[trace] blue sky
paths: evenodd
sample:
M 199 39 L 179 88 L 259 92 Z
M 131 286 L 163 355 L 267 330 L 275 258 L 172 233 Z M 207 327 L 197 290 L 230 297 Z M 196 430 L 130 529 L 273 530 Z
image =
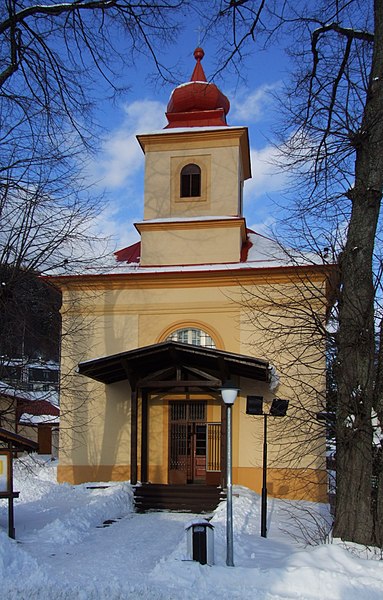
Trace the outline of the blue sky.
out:
M 143 219 L 144 156 L 136 139 L 136 134 L 159 130 L 166 125 L 165 110 L 174 84 L 155 84 L 151 78 L 154 65 L 138 54 L 134 65 L 127 65 L 127 78 L 131 87 L 118 102 L 113 104 L 103 99 L 98 112 L 105 134 L 100 141 L 100 149 L 88 167 L 95 193 L 105 191 L 104 210 L 99 216 L 94 227 L 104 235 L 111 236 L 111 249 L 122 248 L 139 239 L 133 223 Z M 214 81 L 230 100 L 231 108 L 227 118 L 229 125 L 247 126 L 249 130 L 253 179 L 245 184 L 244 211 L 248 226 L 264 234 L 275 219 L 275 209 L 272 205 L 272 199 L 277 198 L 287 179 L 271 164 L 275 151 L 271 142 L 275 111 L 271 94 L 281 89 L 286 73 L 287 60 L 280 48 L 274 47 L 265 52 L 260 52 L 255 44 L 244 62 L 241 79 L 226 70 Z M 180 37 L 178 44 L 169 48 L 161 57 L 166 66 L 171 67 L 177 56 L 178 83 L 189 81 L 195 62 L 193 55 L 198 39 L 195 26 L 188 31 Z M 219 51 L 212 40 L 205 39 L 201 44 L 206 53 L 202 63 L 208 80 L 219 63 Z

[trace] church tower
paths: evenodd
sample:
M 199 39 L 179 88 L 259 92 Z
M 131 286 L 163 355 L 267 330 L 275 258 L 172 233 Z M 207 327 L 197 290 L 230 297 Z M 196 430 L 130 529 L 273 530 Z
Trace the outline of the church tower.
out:
M 178 86 L 171 94 L 166 113 L 168 124 L 163 131 L 136 136 L 145 154 L 145 175 L 144 220 L 135 225 L 141 236 L 140 263 L 142 267 L 239 263 L 242 247 L 246 240 L 246 225 L 242 213 L 242 193 L 244 180 L 251 178 L 248 134 L 246 127 L 229 127 L 225 119 L 231 104 L 215 84 L 207 81 L 201 62 L 205 52 L 198 47 L 194 53 L 196 64 L 189 82 Z

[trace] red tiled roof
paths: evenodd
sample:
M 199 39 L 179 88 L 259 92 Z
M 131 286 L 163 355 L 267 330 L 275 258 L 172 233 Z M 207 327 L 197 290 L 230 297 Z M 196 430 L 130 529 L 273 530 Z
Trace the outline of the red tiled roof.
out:
M 17 407 L 18 415 L 21 416 L 21 414 L 26 413 L 36 416 L 43 415 L 55 416 L 59 416 L 60 412 L 58 407 L 53 405 L 47 400 L 39 400 L 31 401 L 27 400 L 19 401 Z
M 248 253 L 253 244 L 252 243 L 249 238 L 249 233 L 255 233 L 253 230 L 246 228 L 246 239 L 244 243 L 242 245 L 241 251 L 240 262 L 243 263 L 247 262 L 248 257 Z
M 141 242 L 137 242 L 132 245 L 117 251 L 114 253 L 117 262 L 138 263 L 140 259 L 141 251 Z

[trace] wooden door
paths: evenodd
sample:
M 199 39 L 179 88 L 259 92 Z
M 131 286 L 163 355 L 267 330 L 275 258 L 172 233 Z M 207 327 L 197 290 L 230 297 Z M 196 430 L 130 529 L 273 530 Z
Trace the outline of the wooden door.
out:
M 206 402 L 177 402 L 170 402 L 169 442 L 169 484 L 182 484 L 205 481 L 206 477 Z

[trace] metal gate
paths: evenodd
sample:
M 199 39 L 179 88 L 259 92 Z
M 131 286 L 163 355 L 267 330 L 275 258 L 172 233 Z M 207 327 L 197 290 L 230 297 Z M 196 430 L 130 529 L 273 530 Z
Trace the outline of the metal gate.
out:
M 206 468 L 207 472 L 221 472 L 221 423 L 207 423 L 207 461 Z

